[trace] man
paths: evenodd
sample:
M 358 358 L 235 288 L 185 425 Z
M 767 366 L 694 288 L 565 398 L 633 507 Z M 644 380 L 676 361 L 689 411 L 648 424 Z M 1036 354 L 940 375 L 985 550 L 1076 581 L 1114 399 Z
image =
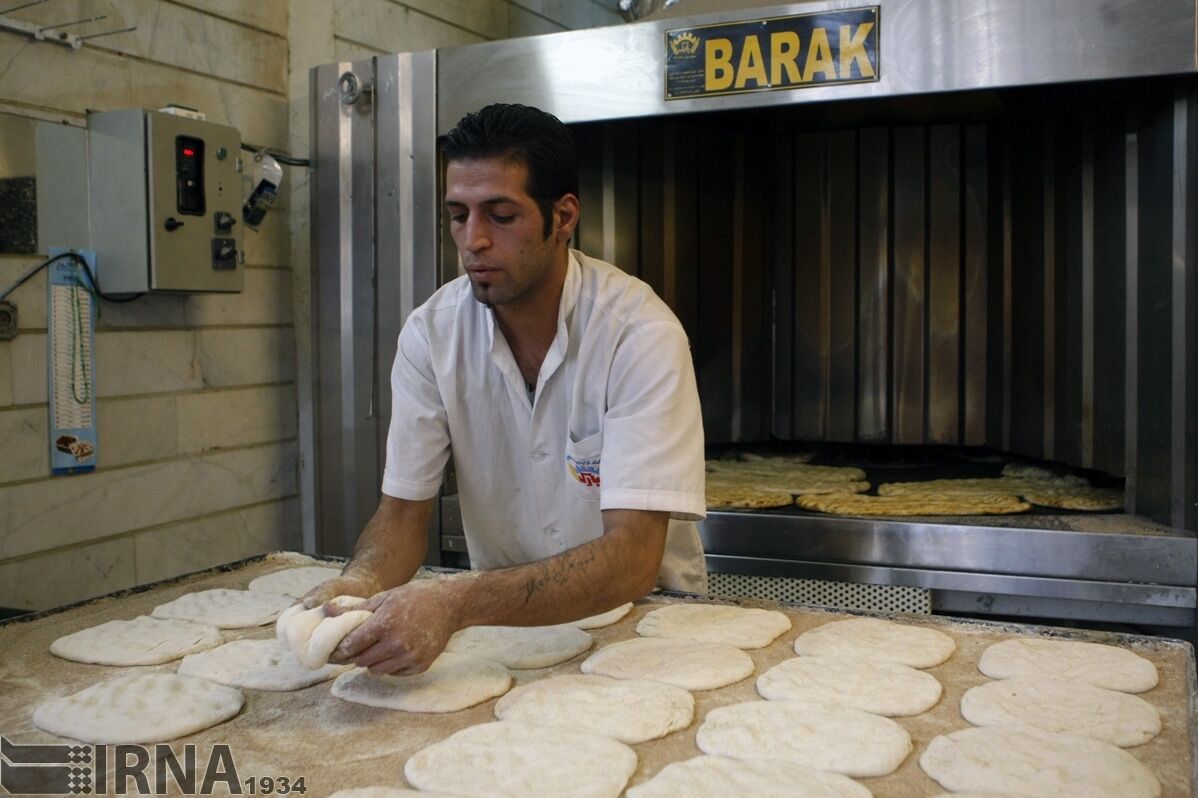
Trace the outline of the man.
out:
M 304 598 L 310 608 L 338 594 L 368 596 L 373 617 L 344 639 L 336 654 L 378 673 L 411 674 L 426 670 L 455 631 L 474 625 L 543 625 L 561 623 L 602 612 L 662 586 L 706 591 L 706 574 L 695 522 L 705 513 L 702 423 L 686 335 L 676 318 L 645 283 L 567 247 L 579 219 L 577 152 L 569 130 L 550 114 L 521 105 L 492 105 L 462 119 L 444 142 L 448 222 L 466 274 L 444 286 L 410 316 L 401 333 L 392 375 L 393 406 L 381 500 L 341 577 L 320 585 Z M 446 579 L 409 581 L 425 557 L 427 524 L 452 450 L 469 553 L 474 572 Z

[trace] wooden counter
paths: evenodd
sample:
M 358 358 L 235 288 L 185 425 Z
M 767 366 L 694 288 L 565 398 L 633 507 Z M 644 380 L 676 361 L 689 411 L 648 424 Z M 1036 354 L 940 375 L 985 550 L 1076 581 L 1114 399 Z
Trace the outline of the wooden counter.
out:
M 288 694 L 245 690 L 246 705 L 237 718 L 171 744 L 177 752 L 187 743 L 196 744 L 201 770 L 211 744 L 228 743 L 243 785 L 249 777 L 304 777 L 308 796 L 324 796 L 339 788 L 377 784 L 404 786 L 402 766 L 410 754 L 467 726 L 492 720 L 495 699 L 459 712 L 443 715 L 416 714 L 366 707 L 331 697 L 328 682 Z M 982 651 L 991 643 L 1017 636 L 1058 636 L 1126 646 L 1156 663 L 1160 685 L 1140 696 L 1160 710 L 1163 732 L 1144 746 L 1128 749 L 1157 775 L 1166 798 L 1192 796 L 1195 779 L 1195 669 L 1193 649 L 1186 643 L 1165 639 L 932 617 L 883 615 L 908 623 L 936 628 L 955 638 L 959 650 L 944 664 L 927 670 L 943 684 L 943 695 L 935 708 L 915 717 L 894 719 L 911 734 L 915 750 L 893 775 L 859 780 L 878 796 L 930 796 L 942 791 L 918 766 L 918 757 L 936 735 L 968 727 L 957 709 L 964 690 L 990 680 L 976 669 Z M 0 733 L 17 744 L 60 741 L 32 726 L 31 716 L 38 703 L 75 692 L 105 678 L 137 670 L 69 662 L 50 655 L 48 647 L 55 638 L 113 619 L 130 619 L 185 593 L 213 587 L 244 588 L 253 578 L 285 566 L 319 562 L 301 555 L 280 553 L 38 616 L 0 625 Z M 767 648 L 748 652 L 756 666 L 755 676 L 724 688 L 696 693 L 696 717 L 688 728 L 634 747 L 641 761 L 630 783 L 644 782 L 668 763 L 696 756 L 695 733 L 706 713 L 715 707 L 759 698 L 754 686 L 757 675 L 793 655 L 793 639 L 809 628 L 850 615 L 761 601 L 737 600 L 738 605 L 779 609 L 791 618 L 794 627 Z M 592 630 L 596 647 L 636 636 L 635 625 L 645 613 L 663 604 L 697 599 L 678 596 L 654 596 L 638 601 L 629 616 L 613 626 Z M 513 671 L 515 685 L 552 675 L 575 673 L 589 652 L 561 665 L 539 670 Z M 226 640 L 273 637 L 273 626 L 222 632 Z M 147 670 L 175 671 L 177 661 Z M 109 795 L 114 793 L 109 762 Z

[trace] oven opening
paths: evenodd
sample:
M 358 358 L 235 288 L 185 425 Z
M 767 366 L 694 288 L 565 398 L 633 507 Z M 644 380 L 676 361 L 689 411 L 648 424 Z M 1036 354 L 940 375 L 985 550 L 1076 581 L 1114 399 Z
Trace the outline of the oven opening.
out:
M 1198 526 L 1195 413 L 1194 284 L 1177 278 L 1172 264 L 1192 258 L 1198 133 L 1198 86 L 1190 75 L 770 107 L 574 124 L 582 158 L 577 248 L 645 279 L 676 313 L 688 333 L 700 393 L 707 458 L 808 451 L 817 463 L 862 469 L 870 498 L 886 483 L 999 477 L 1006 464 L 1030 464 L 1119 497 L 1115 508 L 1083 511 L 1035 504 L 1017 513 L 882 515 L 810 511 L 794 503 L 768 510 L 712 506 L 700 527 L 713 591 L 851 608 L 938 612 L 1063 623 L 1130 624 L 1143 629 L 1195 629 L 1194 531 Z M 451 474 L 441 509 L 442 563 L 465 566 L 468 558 Z M 455 248 L 443 230 L 441 275 L 457 275 Z

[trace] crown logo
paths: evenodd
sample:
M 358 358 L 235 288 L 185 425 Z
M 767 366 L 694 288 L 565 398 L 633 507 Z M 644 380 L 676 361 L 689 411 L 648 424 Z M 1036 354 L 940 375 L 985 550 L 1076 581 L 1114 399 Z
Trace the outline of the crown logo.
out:
M 670 38 L 669 44 L 671 51 L 675 57 L 684 58 L 693 57 L 698 51 L 700 45 L 700 41 L 694 33 L 687 31 Z

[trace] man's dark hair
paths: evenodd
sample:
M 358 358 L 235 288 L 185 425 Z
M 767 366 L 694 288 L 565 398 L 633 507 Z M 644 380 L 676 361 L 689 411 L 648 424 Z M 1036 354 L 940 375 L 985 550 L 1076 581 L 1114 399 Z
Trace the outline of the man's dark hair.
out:
M 526 191 L 536 202 L 543 218 L 544 237 L 548 238 L 552 231 L 553 204 L 568 192 L 577 195 L 579 170 L 577 146 L 569 129 L 556 117 L 539 109 L 519 104 L 492 104 L 463 117 L 442 142 L 442 152 L 447 162 L 496 157 L 506 157 L 524 165 L 528 172 Z

